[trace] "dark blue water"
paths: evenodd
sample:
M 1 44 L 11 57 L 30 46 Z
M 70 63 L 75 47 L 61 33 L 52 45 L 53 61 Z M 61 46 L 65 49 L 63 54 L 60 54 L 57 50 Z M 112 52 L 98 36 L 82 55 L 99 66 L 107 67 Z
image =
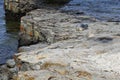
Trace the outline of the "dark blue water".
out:
M 17 50 L 18 42 L 17 38 L 17 34 L 14 30 L 15 26 L 13 26 L 11 22 L 11 25 L 8 20 L 7 22 L 5 19 L 5 13 L 3 5 L 4 1 L 2 0 L 0 0 L 0 64 L 1 64 L 5 63 L 6 59 L 8 59 L 12 57 L 15 52 L 16 54 Z
M 120 21 L 120 0 L 72 0 L 68 5 L 63 8 L 63 9 L 67 10 L 78 11 L 82 12 L 81 11 L 85 12 L 86 16 L 87 15 L 93 16 L 101 20 L 110 21 Z

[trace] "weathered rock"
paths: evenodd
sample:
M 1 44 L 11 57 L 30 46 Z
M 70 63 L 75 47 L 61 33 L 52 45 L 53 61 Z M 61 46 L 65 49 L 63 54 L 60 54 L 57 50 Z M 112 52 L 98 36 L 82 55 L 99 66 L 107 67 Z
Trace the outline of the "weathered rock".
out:
M 15 66 L 15 62 L 14 59 L 9 59 L 8 61 L 7 59 L 6 65 L 11 68 L 13 68 Z
M 22 12 L 20 13 L 25 13 L 36 8 L 37 8 L 36 2 L 38 5 L 40 2 L 40 0 L 39 1 L 37 0 L 5 0 L 4 5 L 5 3 L 5 9 L 11 11 L 15 13 L 17 13 Z
M 23 47 L 23 52 L 22 52 L 18 54 L 17 53 L 15 58 L 16 62 L 16 65 L 19 70 L 18 76 L 14 77 L 14 80 L 119 80 L 120 78 L 120 61 L 119 63 L 120 56 L 119 51 L 120 53 L 120 48 L 119 50 L 120 45 L 119 40 L 120 42 L 120 38 L 119 31 L 120 33 L 120 28 L 119 21 L 117 24 L 113 22 L 95 22 L 96 20 L 95 19 L 88 16 L 82 16 L 80 15 L 76 16 L 64 13 L 62 13 L 59 11 L 43 9 L 38 9 L 31 12 L 27 13 L 27 15 L 21 18 L 21 33 L 20 44 L 25 45 L 38 42 L 44 42 L 48 44 L 45 46 L 40 46 L 42 45 L 38 43 L 36 47 L 32 46 L 27 47 Z M 11 72 L 17 71 L 12 68 L 11 67 Z M 24 11 L 24 6 L 23 8 L 23 13 Z
M 119 35 L 117 35 L 120 31 L 119 26 L 114 23 L 110 22 L 92 22 L 87 24 L 89 25 L 89 26 L 87 30 L 80 31 L 78 34 L 75 33 L 77 32 L 73 32 L 75 35 L 81 35 L 76 38 L 75 38 L 59 41 L 47 47 L 33 51 L 20 53 L 16 55 L 16 60 L 18 64 L 16 65 L 20 65 L 19 68 L 21 72 L 19 72 L 17 79 L 20 80 L 25 79 L 44 80 L 49 80 L 47 79 L 56 80 L 81 80 L 118 80 L 120 79 L 119 74 L 120 74 L 119 69 L 120 71 L 119 60 L 119 56 L 120 48 L 119 50 L 120 45 L 119 41 L 120 41 Z M 35 65 L 39 66 L 39 68 L 33 67 L 33 65 Z M 68 28 L 69 31 L 67 32 L 70 32 L 72 28 Z M 94 36 L 90 37 L 88 37 L 92 34 L 94 34 Z M 49 77 L 44 77 L 47 76 Z
M 30 12 L 25 16 L 21 18 L 21 31 L 22 35 L 20 35 L 20 40 L 21 38 L 20 44 L 26 45 L 27 44 L 37 42 L 41 42 L 46 41 L 46 42 L 51 44 L 52 43 L 63 40 L 71 39 L 76 38 L 79 36 L 80 32 L 78 28 L 82 28 L 83 29 L 82 27 L 77 27 L 77 25 L 81 25 L 83 21 L 88 21 L 91 17 L 81 16 L 77 16 L 69 15 L 65 13 L 62 13 L 58 11 L 52 10 L 40 9 L 36 9 L 38 10 L 35 10 L 31 12 Z M 29 37 L 31 38 L 26 38 Z M 84 29 L 86 29 L 85 27 Z M 30 43 L 27 43 L 28 42 Z
M 55 4 L 53 3 L 58 4 L 63 3 L 61 4 L 69 2 L 71 0 L 58 0 L 60 1 L 56 0 L 6 0 L 4 1 L 5 9 L 6 11 L 10 11 L 14 13 L 26 13 L 37 8 L 40 8 L 42 4 L 42 7 L 44 3 L 52 3 Z

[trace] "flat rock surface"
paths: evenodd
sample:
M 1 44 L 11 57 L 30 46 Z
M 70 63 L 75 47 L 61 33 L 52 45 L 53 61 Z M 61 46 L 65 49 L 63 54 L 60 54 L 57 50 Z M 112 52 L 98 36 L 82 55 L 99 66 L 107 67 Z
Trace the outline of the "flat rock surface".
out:
M 35 10 L 31 12 L 27 13 L 27 15 L 21 18 L 21 37 L 20 44 L 25 45 L 23 44 L 28 44 L 33 43 L 39 41 L 43 41 L 41 42 L 45 41 L 50 44 L 58 41 L 70 39 L 74 39 L 80 36 L 81 36 L 81 32 L 79 32 L 83 30 L 84 29 L 80 26 L 84 23 L 94 22 L 97 21 L 97 20 L 93 18 L 88 16 L 82 15 L 77 16 L 64 13 L 59 12 L 61 11 L 52 10 L 42 9 L 39 9 Z
M 91 21 L 90 22 L 91 18 L 87 18 L 87 20 L 85 16 L 78 16 L 78 18 L 71 15 L 64 15 L 64 13 L 60 13 L 54 14 L 52 13 L 46 14 L 42 11 L 37 10 L 32 12 L 28 14 L 31 16 L 27 16 L 22 18 L 24 24 L 24 20 L 27 21 L 33 21 L 30 17 L 35 15 L 38 13 L 43 13 L 44 16 L 38 14 L 36 17 L 33 17 L 34 21 L 34 23 L 36 23 L 37 27 L 38 30 L 39 28 L 41 32 L 43 28 L 44 29 L 48 29 L 48 32 L 51 31 L 56 35 L 60 35 L 58 36 L 53 36 L 56 41 L 52 43 L 52 44 L 45 47 L 39 47 L 43 45 L 41 45 L 37 44 L 38 47 L 36 47 L 37 49 L 31 51 L 23 52 L 16 54 L 16 61 L 18 66 L 20 70 L 18 74 L 17 80 L 24 80 L 22 79 L 29 80 L 119 80 L 120 78 L 120 61 L 119 63 L 120 55 L 120 27 L 120 23 L 118 22 L 107 22 Z M 88 29 L 81 28 L 80 24 L 87 22 L 88 28 Z M 65 39 L 64 39 L 60 37 L 65 37 L 64 33 L 67 33 L 67 36 L 70 36 Z M 59 20 L 63 19 L 61 20 L 67 19 L 66 23 L 65 21 L 61 22 Z M 47 41 L 52 39 L 48 39 L 53 35 L 47 37 Z M 29 45 L 29 49 L 33 49 L 33 47 Z M 59 18 L 58 14 L 64 16 Z M 72 23 L 73 20 L 75 20 L 75 23 Z M 48 22 L 50 21 L 54 22 L 55 20 L 55 23 Z M 50 15 L 58 15 L 56 16 L 52 16 Z M 78 23 L 79 20 L 83 20 L 79 22 Z M 26 47 L 22 48 L 25 49 Z

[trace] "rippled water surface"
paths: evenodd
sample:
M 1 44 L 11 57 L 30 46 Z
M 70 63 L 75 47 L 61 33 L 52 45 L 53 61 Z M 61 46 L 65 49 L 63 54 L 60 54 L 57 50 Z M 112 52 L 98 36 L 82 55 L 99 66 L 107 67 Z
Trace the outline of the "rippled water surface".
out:
M 63 9 L 77 11 L 81 11 L 85 12 L 85 14 L 96 17 L 97 18 L 101 20 L 117 21 L 120 21 L 120 0 L 72 0 L 68 5 L 63 8 Z
M 16 34 L 17 31 L 16 28 L 17 30 L 16 26 L 16 22 L 8 21 L 5 20 L 5 14 L 3 4 L 3 0 L 0 0 L 0 64 L 1 64 L 5 63 L 6 59 L 11 58 L 14 53 L 16 53 L 18 44 L 17 36 L 17 32 Z

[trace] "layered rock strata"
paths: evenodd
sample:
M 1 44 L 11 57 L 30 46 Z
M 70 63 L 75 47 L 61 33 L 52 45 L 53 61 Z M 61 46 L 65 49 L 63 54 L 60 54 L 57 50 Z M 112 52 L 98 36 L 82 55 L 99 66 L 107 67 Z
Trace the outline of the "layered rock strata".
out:
M 21 18 L 20 35 L 20 45 L 28 45 L 39 42 L 38 44 L 33 44 L 35 45 L 25 47 L 25 46 L 19 48 L 20 53 L 16 54 L 14 58 L 16 62 L 15 64 L 13 60 L 9 60 L 6 65 L 1 66 L 2 71 L 8 69 L 6 73 L 5 74 L 1 74 L 0 76 L 4 76 L 2 77 L 7 80 L 9 75 L 10 75 L 10 79 L 19 80 L 119 80 L 120 78 L 120 64 L 119 60 L 120 58 L 120 51 L 119 46 L 120 48 L 120 22 L 100 22 L 93 18 L 88 16 L 82 15 L 72 15 L 60 12 L 61 11 L 42 9 L 38 9 L 27 13 L 27 15 Z M 15 13 L 25 13 L 38 7 L 38 5 L 44 0 L 5 0 L 5 9 L 9 11 L 11 11 Z
M 119 73 L 120 68 L 119 63 L 120 65 L 119 59 L 120 59 L 119 55 L 120 49 L 119 50 L 120 45 L 119 40 L 120 42 L 120 23 L 118 22 L 100 22 L 91 17 L 79 15 L 79 16 L 70 15 L 65 13 L 60 13 L 62 12 L 51 10 L 39 9 L 28 13 L 28 14 L 21 19 L 21 44 L 31 44 L 29 43 L 39 41 L 43 42 L 35 45 L 26 47 L 22 47 L 23 52 L 19 53 L 15 55 L 16 66 L 17 66 L 19 70 L 18 74 L 19 75 L 14 77 L 14 80 L 119 80 L 120 78 L 120 71 Z M 26 41 L 26 43 L 22 43 L 24 41 Z M 43 41 L 45 41 L 45 45 L 44 45 Z M 28 36 L 26 37 L 22 37 L 23 36 Z
M 21 23 L 20 30 L 21 28 L 20 38 L 21 36 L 20 41 L 20 45 L 27 45 L 32 43 L 41 42 L 39 41 L 43 42 L 44 41 L 50 44 L 61 40 L 72 39 L 78 38 L 80 35 L 81 37 L 80 30 L 84 29 L 81 27 L 82 23 L 80 22 L 92 22 L 97 21 L 93 18 L 88 16 L 75 16 L 64 13 L 59 12 L 61 11 L 52 10 L 42 9 L 38 9 L 36 10 L 35 10 L 31 12 L 27 13 L 27 15 L 21 18 Z

